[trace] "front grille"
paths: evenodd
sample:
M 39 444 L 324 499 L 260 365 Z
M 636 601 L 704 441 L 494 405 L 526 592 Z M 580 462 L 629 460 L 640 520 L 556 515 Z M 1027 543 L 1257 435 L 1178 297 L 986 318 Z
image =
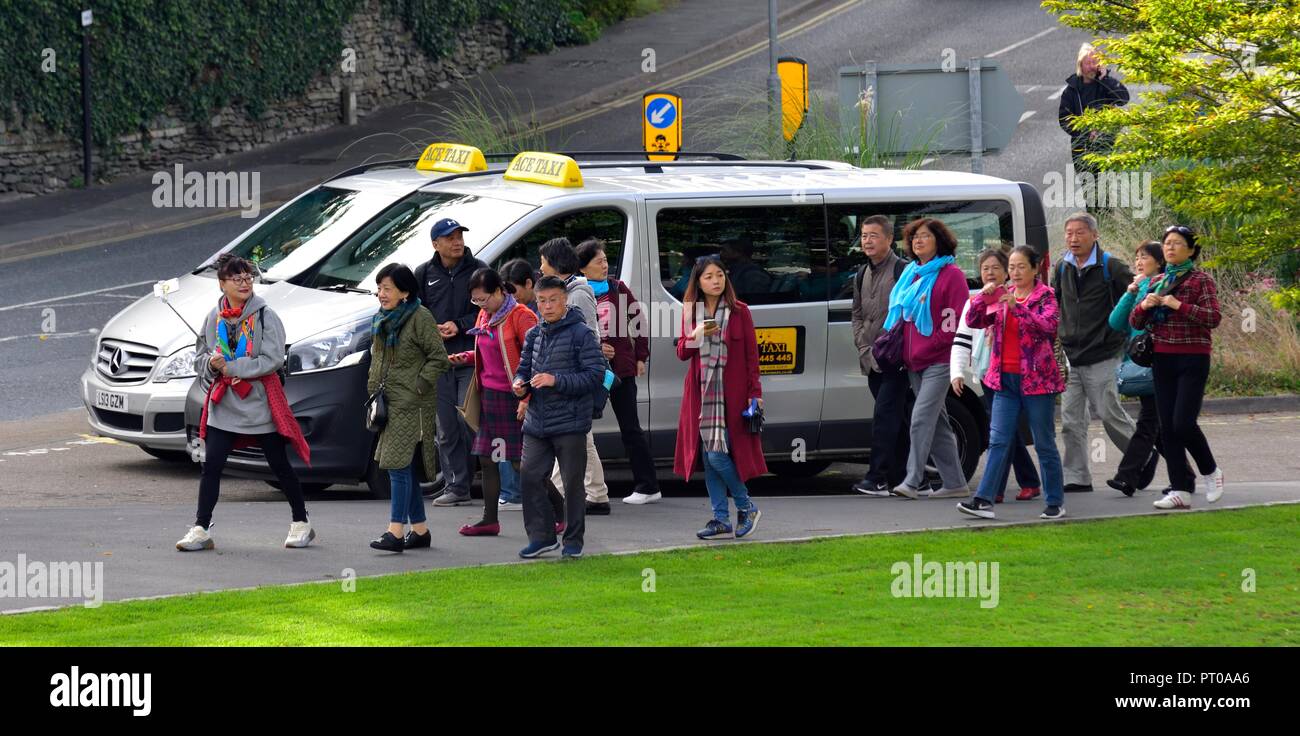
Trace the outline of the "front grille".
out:
M 106 338 L 100 340 L 95 362 L 97 371 L 108 382 L 120 385 L 129 385 L 145 383 L 159 358 L 158 350 L 142 344 Z
M 260 446 L 256 445 L 230 451 L 230 456 L 246 459 L 259 460 L 265 460 L 264 452 Z
M 138 432 L 142 431 L 143 425 L 143 416 L 106 410 L 95 408 L 95 413 L 100 422 L 109 426 L 119 429 Z
M 184 429 L 184 413 L 158 413 L 154 419 L 154 432 L 163 433 L 179 432 Z

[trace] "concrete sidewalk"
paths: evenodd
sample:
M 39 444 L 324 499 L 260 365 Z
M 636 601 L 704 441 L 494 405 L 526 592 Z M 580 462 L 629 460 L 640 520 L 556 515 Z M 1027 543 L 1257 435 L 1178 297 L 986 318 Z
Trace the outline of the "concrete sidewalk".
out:
M 526 109 L 536 109 L 539 123 L 554 122 L 626 95 L 653 89 L 690 70 L 721 59 L 766 38 L 767 6 L 752 0 L 683 0 L 663 12 L 626 21 L 609 29 L 592 45 L 564 48 L 503 66 L 466 83 L 471 90 L 503 88 Z M 445 129 L 436 104 L 450 102 L 462 87 L 447 90 L 439 99 L 413 102 L 373 111 L 353 126 L 337 126 L 279 144 L 229 157 L 184 163 L 185 171 L 259 171 L 261 208 L 264 212 L 346 168 L 371 161 L 413 157 Z M 153 207 L 153 171 L 101 186 L 0 203 L 0 262 L 102 244 L 135 234 L 175 228 L 214 218 L 237 216 L 234 209 Z M 787 28 L 841 4 L 843 0 L 780 0 L 780 25 Z M 653 48 L 657 62 L 655 73 L 642 72 L 643 50 Z
M 193 506 L 124 505 L 92 509 L 6 509 L 0 512 L 0 561 L 17 566 L 20 553 L 26 562 L 103 562 L 103 601 L 290 583 L 321 582 L 417 570 L 502 563 L 543 564 L 517 560 L 517 551 L 527 543 L 520 512 L 502 512 L 503 535 L 495 538 L 462 538 L 454 530 L 480 516 L 473 506 L 446 509 L 428 508 L 434 548 L 397 555 L 370 550 L 367 541 L 381 534 L 388 519 L 388 503 L 375 501 L 312 502 L 308 507 L 319 538 L 311 548 L 283 549 L 289 518 L 287 505 L 258 503 L 219 503 L 214 518 L 215 551 L 182 554 L 173 548 L 192 516 Z M 1049 524 L 1110 517 L 1189 512 L 1155 512 L 1150 505 L 1159 493 L 1147 490 L 1130 499 L 1114 492 L 1067 495 L 1068 520 L 1061 522 L 1038 521 L 1042 501 L 1009 502 L 998 507 L 999 520 L 985 521 L 963 516 L 955 510 L 956 499 L 910 500 L 857 496 L 768 497 L 757 499 L 763 514 L 752 541 L 761 542 L 953 528 L 994 527 L 1017 523 Z M 620 503 L 611 517 L 588 517 L 586 554 L 602 554 L 696 546 L 750 544 L 750 540 L 701 542 L 693 534 L 710 516 L 706 498 L 671 498 L 657 504 L 633 508 Z M 1215 506 L 1207 506 L 1202 495 L 1194 496 L 1194 512 L 1281 503 L 1300 503 L 1300 481 L 1234 483 Z M 0 612 L 80 604 L 81 600 L 2 597 Z

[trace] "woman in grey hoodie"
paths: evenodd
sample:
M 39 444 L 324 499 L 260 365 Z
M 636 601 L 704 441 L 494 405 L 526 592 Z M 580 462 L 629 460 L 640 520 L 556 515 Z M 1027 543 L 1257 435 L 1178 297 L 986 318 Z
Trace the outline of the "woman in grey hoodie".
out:
M 196 341 L 195 371 L 206 392 L 199 433 L 206 446 L 197 515 L 192 529 L 175 545 L 181 552 L 214 549 L 210 530 L 212 513 L 218 499 L 220 478 L 231 450 L 259 444 L 292 509 L 292 522 L 284 547 L 305 548 L 316 536 L 308 520 L 301 487 L 286 453 L 290 444 L 304 461 L 310 463 L 309 450 L 285 397 L 278 373 L 285 361 L 285 329 L 280 319 L 261 297 L 254 295 L 252 284 L 256 270 L 250 261 L 227 254 L 218 260 L 218 279 L 223 294 L 216 308 L 206 317 L 203 333 Z

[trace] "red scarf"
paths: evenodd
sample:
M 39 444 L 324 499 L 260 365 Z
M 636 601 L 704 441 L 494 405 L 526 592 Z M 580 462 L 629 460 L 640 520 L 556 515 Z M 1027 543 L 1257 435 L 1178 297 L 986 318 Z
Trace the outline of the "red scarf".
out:
M 209 403 L 219 403 L 224 396 L 227 387 L 233 388 L 243 399 L 251 389 L 250 380 L 261 381 L 266 390 L 269 405 L 277 433 L 289 440 L 295 451 L 305 464 L 310 467 L 310 449 L 293 414 L 277 375 L 273 374 L 253 379 L 243 380 L 238 383 L 232 383 L 229 377 L 223 376 L 213 384 L 204 403 L 200 420 L 199 435 L 201 439 L 206 439 Z M 234 450 L 257 444 L 251 435 L 239 435 L 234 444 Z M 239 393 L 242 386 L 245 393 Z

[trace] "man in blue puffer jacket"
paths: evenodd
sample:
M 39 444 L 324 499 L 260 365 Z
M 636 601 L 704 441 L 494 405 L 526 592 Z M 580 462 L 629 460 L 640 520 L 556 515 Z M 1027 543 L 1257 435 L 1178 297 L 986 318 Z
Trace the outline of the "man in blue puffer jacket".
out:
M 583 481 L 586 464 L 586 434 L 591 431 L 594 393 L 605 375 L 606 363 L 596 338 L 578 311 L 567 311 L 567 295 L 565 282 L 550 275 L 539 280 L 534 291 L 542 321 L 527 333 L 512 388 L 517 396 L 530 395 L 523 424 L 523 452 L 520 472 L 524 522 L 530 542 L 519 554 L 529 559 L 560 548 L 553 511 L 547 497 L 550 470 L 558 459 L 565 490 L 565 520 L 562 555 L 567 558 L 581 558 L 584 540 L 585 504 Z

